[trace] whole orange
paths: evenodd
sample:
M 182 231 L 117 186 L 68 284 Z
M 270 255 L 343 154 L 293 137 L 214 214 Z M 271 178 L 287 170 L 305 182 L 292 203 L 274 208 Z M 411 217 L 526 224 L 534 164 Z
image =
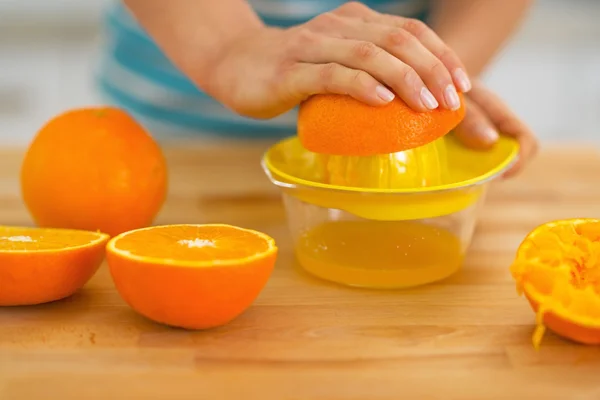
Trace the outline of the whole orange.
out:
M 441 108 L 426 112 L 413 111 L 401 98 L 397 97 L 385 106 L 370 106 L 347 95 L 327 94 L 319 94 L 310 97 L 300 105 L 297 124 L 299 140 L 306 149 L 316 153 L 346 156 L 369 156 L 394 153 L 419 147 L 432 142 L 448 133 L 462 121 L 466 113 L 464 98 L 460 93 L 461 107 L 454 111 Z
M 22 163 L 21 174 L 21 189 L 24 202 L 35 222 L 42 227 L 66 228 L 101 231 L 112 236 L 128 230 L 144 227 L 150 225 L 165 201 L 167 189 L 167 171 L 166 162 L 159 146 L 138 122 L 125 111 L 111 107 L 91 107 L 71 110 L 54 117 L 41 128 L 30 145 Z

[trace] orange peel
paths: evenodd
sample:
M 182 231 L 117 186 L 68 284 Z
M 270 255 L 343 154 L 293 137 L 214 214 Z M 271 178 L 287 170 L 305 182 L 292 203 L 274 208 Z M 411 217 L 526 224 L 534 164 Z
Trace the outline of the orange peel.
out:
M 276 261 L 278 250 L 275 240 L 262 232 L 224 224 L 181 224 L 148 227 L 123 233 L 114 237 L 108 242 L 106 255 L 109 269 L 117 290 L 126 303 L 134 310 L 149 319 L 165 325 L 187 329 L 209 329 L 227 324 L 245 311 L 261 292 L 269 279 Z
M 346 156 L 370 156 L 395 153 L 424 146 L 446 135 L 462 121 L 466 113 L 466 107 L 463 95 L 459 94 L 462 106 L 456 110 L 449 110 L 441 107 L 427 112 L 419 112 L 412 109 L 399 97 L 384 106 L 370 106 L 347 95 L 327 94 L 319 94 L 310 97 L 300 105 L 298 117 L 298 137 L 302 145 L 309 151 L 322 154 Z
M 168 186 L 168 173 L 166 161 L 161 148 L 146 129 L 125 110 L 109 106 L 98 106 L 72 109 L 57 115 L 40 128 L 27 149 L 21 165 L 20 180 L 22 199 L 34 222 L 41 227 L 77 229 L 103 232 L 113 236 L 132 229 L 149 226 L 160 211 L 166 199 Z
M 98 232 L 75 230 L 9 226 L 0 226 L 0 306 L 18 306 L 35 305 L 55 301 L 71 296 L 86 284 L 94 275 L 102 263 L 105 253 L 105 246 L 109 239 L 109 235 Z
M 600 344 L 600 219 L 583 218 L 552 221 L 539 226 L 529 233 L 519 246 L 515 259 L 509 269 L 515 281 L 518 293 L 525 296 L 536 315 L 536 328 L 533 334 L 532 341 L 535 348 L 539 348 L 546 328 L 560 336 L 582 344 L 593 345 Z

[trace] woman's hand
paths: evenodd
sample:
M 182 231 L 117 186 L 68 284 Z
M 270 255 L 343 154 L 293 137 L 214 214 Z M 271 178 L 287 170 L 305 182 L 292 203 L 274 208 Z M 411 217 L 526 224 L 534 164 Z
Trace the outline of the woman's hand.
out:
M 467 112 L 464 119 L 455 131 L 455 135 L 468 147 L 479 149 L 487 149 L 494 145 L 500 134 L 505 134 L 516 138 L 520 145 L 519 159 L 503 177 L 511 177 L 518 173 L 536 155 L 538 148 L 538 141 L 533 133 L 510 109 L 498 96 L 487 88 L 480 82 L 475 80 L 471 91 L 465 96 Z
M 201 88 L 237 113 L 254 118 L 271 118 L 289 110 L 311 95 L 319 93 L 347 94 L 370 105 L 384 105 L 398 95 L 412 108 L 418 111 L 425 111 L 441 107 L 454 110 L 460 106 L 457 91 L 469 92 L 471 84 L 458 57 L 433 31 L 420 21 L 378 13 L 359 3 L 347 3 L 332 12 L 323 14 L 304 24 L 287 29 L 262 27 L 243 32 L 243 36 L 225 46 L 210 72 L 199 80 Z

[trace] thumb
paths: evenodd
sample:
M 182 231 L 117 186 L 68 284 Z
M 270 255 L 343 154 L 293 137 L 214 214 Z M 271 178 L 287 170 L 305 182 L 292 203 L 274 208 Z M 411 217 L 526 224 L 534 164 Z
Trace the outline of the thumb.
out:
M 462 143 L 471 148 L 484 150 L 493 146 L 500 137 L 494 125 L 479 106 L 465 97 L 467 111 L 464 120 L 454 129 L 454 134 Z

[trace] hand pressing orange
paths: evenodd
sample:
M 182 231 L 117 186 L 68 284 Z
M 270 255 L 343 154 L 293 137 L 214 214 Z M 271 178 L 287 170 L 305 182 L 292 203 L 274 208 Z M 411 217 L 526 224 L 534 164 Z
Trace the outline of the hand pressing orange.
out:
M 392 106 L 402 101 L 413 111 L 425 113 L 434 110 L 458 112 L 461 108 L 460 92 L 470 95 L 472 86 L 465 66 L 455 51 L 441 38 L 460 37 L 459 44 L 481 33 L 481 22 L 495 20 L 506 7 L 498 2 L 486 9 L 487 18 L 475 18 L 479 23 L 475 27 L 462 28 L 469 18 L 465 17 L 459 22 L 452 18 L 450 25 L 457 28 L 440 29 L 438 17 L 438 34 L 418 20 L 377 12 L 358 2 L 350 2 L 301 24 L 286 29 L 266 26 L 245 0 L 226 0 L 215 2 L 166 2 L 159 0 L 124 0 L 128 7 L 173 63 L 202 90 L 237 114 L 262 119 L 273 118 L 295 107 L 315 94 L 347 95 L 368 106 Z M 500 100 L 479 85 L 478 92 L 466 97 L 467 117 L 459 130 L 459 136 L 466 144 L 486 147 L 495 141 L 493 132 L 488 140 L 480 133 L 491 127 L 518 138 L 522 145 L 521 158 L 509 174 L 517 172 L 535 152 L 537 144 L 532 134 Z M 497 31 L 500 25 L 511 25 L 481 41 L 493 49 L 497 48 L 499 37 L 506 37 L 525 8 L 523 2 L 519 2 L 489 30 Z M 449 31 L 458 35 L 448 35 Z
M 303 24 L 286 29 L 261 27 L 247 31 L 244 36 L 224 48 L 211 68 L 211 72 L 195 79 L 204 81 L 202 85 L 215 98 L 239 114 L 257 118 L 270 118 L 289 110 L 313 94 L 346 94 L 369 105 L 385 105 L 398 96 L 415 111 L 426 111 L 438 108 L 457 110 L 460 106 L 458 91 L 467 92 L 471 86 L 464 67 L 454 52 L 425 24 L 417 20 L 378 13 L 362 4 L 350 2 L 331 12 L 322 14 Z

